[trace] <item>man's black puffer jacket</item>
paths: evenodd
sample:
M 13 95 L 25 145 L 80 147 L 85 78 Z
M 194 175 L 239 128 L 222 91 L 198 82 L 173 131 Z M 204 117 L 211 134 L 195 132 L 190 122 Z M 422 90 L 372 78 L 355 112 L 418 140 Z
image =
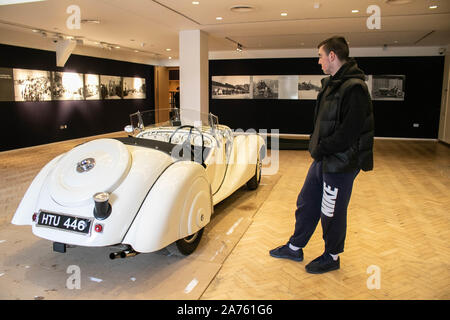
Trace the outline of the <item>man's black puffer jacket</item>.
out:
M 314 121 L 314 130 L 310 140 L 309 149 L 312 157 L 318 161 L 323 161 L 323 168 L 324 172 L 334 173 L 347 172 L 357 169 L 368 171 L 373 169 L 373 148 L 374 124 L 372 103 L 365 81 L 365 74 L 358 67 L 354 59 L 349 59 L 334 76 L 328 77 L 322 80 L 322 88 L 317 97 Z

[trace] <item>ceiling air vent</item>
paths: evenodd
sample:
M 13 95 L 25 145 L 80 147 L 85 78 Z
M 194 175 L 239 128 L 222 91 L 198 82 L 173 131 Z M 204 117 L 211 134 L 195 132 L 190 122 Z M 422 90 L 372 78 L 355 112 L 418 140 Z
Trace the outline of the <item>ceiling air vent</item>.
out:
M 385 0 L 385 4 L 386 3 L 390 5 L 401 5 L 408 4 L 414 1 L 412 0 Z
M 249 5 L 235 5 L 230 8 L 230 11 L 238 13 L 245 13 L 250 12 L 255 10 L 255 8 Z

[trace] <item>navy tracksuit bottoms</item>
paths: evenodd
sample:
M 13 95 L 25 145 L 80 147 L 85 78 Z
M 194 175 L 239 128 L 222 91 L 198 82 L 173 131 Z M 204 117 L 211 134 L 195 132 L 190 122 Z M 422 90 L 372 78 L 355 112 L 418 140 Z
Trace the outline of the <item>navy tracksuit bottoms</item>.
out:
M 340 173 L 324 173 L 322 170 L 322 161 L 314 161 L 311 165 L 301 191 L 297 200 L 297 208 L 295 213 L 296 221 L 294 233 L 291 237 L 289 241 L 292 245 L 303 248 L 308 242 L 315 230 L 319 220 L 321 220 L 326 253 L 334 254 L 338 254 L 344 251 L 344 244 L 346 235 L 347 221 L 347 209 L 350 199 L 354 180 L 359 173 L 359 169 L 352 172 Z

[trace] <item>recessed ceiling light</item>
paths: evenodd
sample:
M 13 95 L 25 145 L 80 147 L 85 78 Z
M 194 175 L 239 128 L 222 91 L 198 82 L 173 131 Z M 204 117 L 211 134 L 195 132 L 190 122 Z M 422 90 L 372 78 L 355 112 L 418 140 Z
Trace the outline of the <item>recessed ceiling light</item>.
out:
M 355 9 L 350 12 L 354 13 L 359 13 L 359 10 Z
M 281 15 L 282 16 L 287 16 L 287 13 L 286 12 L 282 12 Z
M 168 59 L 172 59 L 173 58 L 169 56 Z
M 171 51 L 171 49 L 169 48 L 167 48 L 166 51 Z
M 436 5 L 432 5 L 428 7 L 430 8 L 428 9 L 435 9 L 439 7 Z
M 115 46 L 116 49 L 120 49 L 120 46 Z
M 219 16 L 220 17 L 216 17 L 216 20 L 223 20 L 223 18 Z
M 192 1 L 192 4 L 195 5 L 199 5 L 200 2 L 198 1 Z
M 134 52 L 138 53 L 140 51 L 138 50 L 134 50 Z
M 40 31 L 36 29 L 33 29 L 32 32 L 37 33 Z

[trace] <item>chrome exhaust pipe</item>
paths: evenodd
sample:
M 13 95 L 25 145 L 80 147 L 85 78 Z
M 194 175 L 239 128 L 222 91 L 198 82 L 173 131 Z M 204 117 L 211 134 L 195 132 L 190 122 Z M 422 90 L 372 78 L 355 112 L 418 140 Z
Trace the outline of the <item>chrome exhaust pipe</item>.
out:
M 124 250 L 122 251 L 110 253 L 109 258 L 112 260 L 120 258 L 126 258 L 135 256 L 139 254 L 140 253 L 133 250 Z
M 126 258 L 135 256 L 139 254 L 140 253 L 133 250 L 125 250 L 121 252 L 120 255 L 121 258 Z

